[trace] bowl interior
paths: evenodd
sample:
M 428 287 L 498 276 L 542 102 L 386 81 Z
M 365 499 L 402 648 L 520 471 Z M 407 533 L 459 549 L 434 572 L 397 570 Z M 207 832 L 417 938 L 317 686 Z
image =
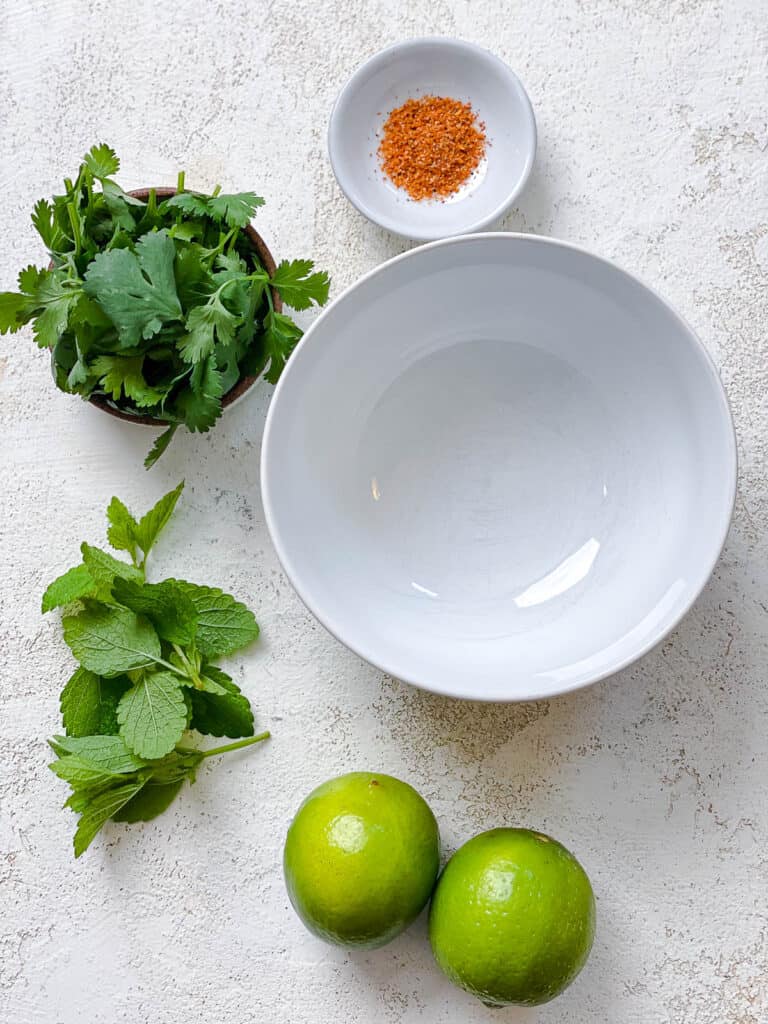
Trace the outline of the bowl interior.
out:
M 384 265 L 340 298 L 314 325 L 288 365 L 271 407 L 264 447 L 264 498 L 270 528 L 284 566 L 309 608 L 348 646 L 393 675 L 444 693 L 488 699 L 527 699 L 564 691 L 615 671 L 655 643 L 682 615 L 708 578 L 728 529 L 735 484 L 734 440 L 728 407 L 717 375 L 695 336 L 661 299 L 623 271 L 578 249 L 530 236 L 484 235 L 423 247 Z
M 333 112 L 329 130 L 329 150 L 338 181 L 352 202 L 371 220 L 399 234 L 418 239 L 433 239 L 479 229 L 502 215 L 525 184 L 531 169 L 536 146 L 535 122 L 528 97 L 519 80 L 502 61 L 481 48 L 455 40 L 423 39 L 401 44 L 377 55 L 360 68 L 342 91 Z M 459 192 L 444 200 L 412 201 L 404 190 L 396 188 L 380 169 L 378 150 L 381 129 L 390 111 L 407 100 L 430 94 L 446 96 L 470 103 L 487 130 L 486 158 Z

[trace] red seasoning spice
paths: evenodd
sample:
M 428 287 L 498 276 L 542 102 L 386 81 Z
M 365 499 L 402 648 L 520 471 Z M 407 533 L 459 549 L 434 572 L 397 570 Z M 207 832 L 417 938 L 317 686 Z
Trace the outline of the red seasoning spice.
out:
M 384 125 L 379 150 L 379 157 L 383 171 L 397 187 L 403 188 L 413 200 L 443 199 L 456 192 L 467 180 L 483 158 L 486 144 L 485 125 L 478 121 L 471 105 L 451 98 L 428 95 L 417 99 L 411 99 L 390 112 Z

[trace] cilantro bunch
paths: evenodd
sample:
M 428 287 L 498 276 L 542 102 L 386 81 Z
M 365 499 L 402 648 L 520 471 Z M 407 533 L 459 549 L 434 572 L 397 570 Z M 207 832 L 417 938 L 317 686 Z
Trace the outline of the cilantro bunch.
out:
M 264 200 L 251 192 L 223 195 L 218 187 L 209 195 L 184 190 L 184 173 L 179 174 L 176 194 L 160 201 L 152 189 L 146 202 L 129 195 L 113 180 L 120 163 L 112 148 L 102 143 L 87 153 L 74 181 L 66 178 L 64 194 L 37 203 L 31 218 L 50 255 L 50 268 L 26 267 L 18 276 L 19 291 L 0 293 L 0 334 L 16 331 L 31 321 L 37 345 L 51 351 L 54 379 L 61 390 L 84 397 L 100 396 L 124 412 L 169 424 L 146 459 L 147 468 L 163 453 L 181 424 L 191 431 L 208 431 L 222 413 L 222 398 L 244 377 L 263 376 L 274 385 L 303 331 L 274 303 L 273 288 L 285 304 L 299 311 L 327 302 L 329 279 L 325 272 L 314 272 L 311 260 L 282 261 L 271 276 L 264 267 L 245 228 Z
M 81 815 L 74 838 L 75 856 L 81 855 L 107 820 L 134 822 L 153 819 L 170 805 L 186 779 L 192 783 L 202 759 L 267 739 L 267 731 L 254 737 L 254 718 L 249 702 L 231 678 L 213 662 L 242 648 L 257 637 L 260 630 L 250 609 L 219 589 L 170 578 L 158 583 L 146 582 L 146 561 L 158 535 L 172 514 L 183 488 L 183 482 L 137 521 L 119 499 L 113 497 L 107 510 L 109 541 L 114 550 L 128 552 L 130 563 L 86 543 L 81 545 L 82 562 L 51 583 L 42 599 L 42 612 L 64 605 L 63 636 L 80 665 L 63 688 L 60 700 L 65 735 L 49 741 L 58 758 L 50 768 L 73 788 L 66 805 Z M 204 752 L 183 741 L 187 730 L 218 737 L 245 738 Z

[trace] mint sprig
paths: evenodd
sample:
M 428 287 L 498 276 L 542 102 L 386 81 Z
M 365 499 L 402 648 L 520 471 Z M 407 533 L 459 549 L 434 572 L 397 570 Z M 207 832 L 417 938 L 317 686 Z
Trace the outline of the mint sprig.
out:
M 58 758 L 50 768 L 73 789 L 66 805 L 81 816 L 74 839 L 75 855 L 80 856 L 108 820 L 135 822 L 154 818 L 169 806 L 186 781 L 193 782 L 202 759 L 266 739 L 269 733 L 254 734 L 254 719 L 249 700 L 213 659 L 236 652 L 257 638 L 260 630 L 250 609 L 222 590 L 173 578 L 150 584 L 146 579 L 146 558 L 174 510 L 183 489 L 183 482 L 138 520 L 117 497 L 107 506 L 108 540 L 115 550 L 130 555 L 130 563 L 84 542 L 81 548 L 83 562 L 53 581 L 43 596 L 43 611 L 64 606 L 63 636 L 79 664 L 61 692 L 60 704 L 65 735 L 49 741 Z M 191 731 L 238 741 L 206 752 L 189 745 L 186 735 Z

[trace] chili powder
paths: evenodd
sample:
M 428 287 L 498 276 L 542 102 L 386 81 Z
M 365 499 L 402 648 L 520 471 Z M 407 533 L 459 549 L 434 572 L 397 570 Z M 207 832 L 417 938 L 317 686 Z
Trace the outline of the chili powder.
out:
M 379 150 L 379 157 L 383 171 L 397 187 L 403 188 L 413 200 L 443 199 L 457 191 L 467 180 L 483 158 L 486 143 L 485 126 L 477 117 L 470 104 L 446 97 L 429 95 L 410 100 L 390 112 L 384 124 Z

